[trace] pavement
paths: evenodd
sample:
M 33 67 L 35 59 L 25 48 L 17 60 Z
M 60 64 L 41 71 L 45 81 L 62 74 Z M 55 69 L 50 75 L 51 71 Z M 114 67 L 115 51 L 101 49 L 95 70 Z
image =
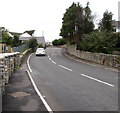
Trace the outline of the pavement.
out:
M 26 60 L 27 58 L 23 61 L 21 68 L 19 70 L 15 71 L 13 75 L 10 78 L 10 80 L 8 84 L 6 85 L 5 90 L 6 90 L 2 97 L 2 113 L 5 113 L 9 111 L 16 111 L 18 113 L 18 111 L 37 111 L 34 113 L 48 113 L 48 112 L 40 98 L 37 94 L 30 80 L 26 70 L 27 70 Z

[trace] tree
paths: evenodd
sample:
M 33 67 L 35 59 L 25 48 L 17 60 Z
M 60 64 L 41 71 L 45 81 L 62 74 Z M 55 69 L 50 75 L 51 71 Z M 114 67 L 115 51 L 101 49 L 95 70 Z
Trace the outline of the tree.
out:
M 10 37 L 9 33 L 8 35 L 8 30 L 4 28 L 2 30 L 2 43 L 6 43 L 6 44 L 11 46 L 12 44 L 12 37 Z
M 93 31 L 95 26 L 94 27 L 93 18 L 94 18 L 91 13 L 92 13 L 92 12 L 89 6 L 89 2 L 87 2 L 87 4 L 85 8 L 84 9 L 84 23 L 83 21 L 84 26 L 83 24 L 84 30 L 84 34 L 87 34 Z
M 68 41 L 72 43 L 78 43 L 82 38 L 83 34 L 86 34 L 92 32 L 94 28 L 93 20 L 93 16 L 91 15 L 91 11 L 89 7 L 89 3 L 87 3 L 87 5 L 84 9 L 79 3 L 77 4 L 73 3 L 66 11 L 63 18 L 62 26 L 61 30 L 60 35 L 61 36 L 67 40 Z
M 35 31 L 36 30 L 28 30 L 30 31 L 26 31 L 23 33 L 27 33 L 32 36 Z
M 10 46 L 15 47 L 16 47 L 20 45 L 21 43 L 21 41 L 20 41 L 18 36 L 14 36 L 12 39 L 12 45 Z
M 64 38 L 59 38 L 61 39 L 56 39 L 51 43 L 55 46 L 57 46 L 66 44 L 66 42 Z
M 105 31 L 106 29 L 107 32 L 114 31 L 114 30 L 113 26 L 114 28 L 113 23 L 114 21 L 112 19 L 113 14 L 110 12 L 109 12 L 106 10 L 103 15 L 103 19 L 99 22 L 99 27 L 98 27 L 101 31 Z
M 83 11 L 82 7 L 78 4 L 73 3 L 66 11 L 63 18 L 63 22 L 60 35 L 61 36 L 66 39 L 70 42 L 74 42 L 74 40 L 75 42 L 74 37 L 76 37 L 76 32 L 77 34 L 81 32 L 77 30 L 81 28 L 80 24 L 79 24 L 83 17 L 82 13 L 83 14 L 82 10 Z
M 104 31 L 102 32 L 93 32 L 84 36 L 84 38 L 79 44 L 78 49 L 82 51 L 86 51 L 98 53 L 105 53 L 109 54 L 107 53 L 112 53 L 114 49 L 117 44 L 118 40 L 118 36 L 109 32 Z
M 58 40 L 56 39 L 51 43 L 55 46 L 58 46 L 59 44 Z

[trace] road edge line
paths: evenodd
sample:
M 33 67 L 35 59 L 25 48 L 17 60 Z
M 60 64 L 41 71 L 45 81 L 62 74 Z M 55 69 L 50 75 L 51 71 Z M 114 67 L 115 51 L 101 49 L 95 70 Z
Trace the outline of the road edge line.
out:
M 29 60 L 30 58 L 33 54 L 32 52 L 31 56 L 30 54 L 27 60 L 27 65 L 30 72 L 32 72 L 32 70 L 29 64 Z
M 29 71 L 27 69 L 27 72 L 31 81 L 32 84 L 35 90 L 40 98 L 44 104 L 47 110 L 51 113 L 53 113 L 51 108 L 50 107 L 47 103 L 46 101 L 38 89 Z
M 28 68 L 29 70 L 27 70 L 28 75 L 33 86 L 38 95 L 42 101 L 44 105 L 49 112 L 49 113 L 53 113 L 52 109 L 50 107 L 42 95 L 38 89 L 38 88 L 35 83 L 29 71 L 30 70 L 31 68 Z M 32 54 L 28 57 L 27 61 L 27 65 L 29 65 L 29 67 L 30 67 L 29 62 L 29 60 L 32 55 Z M 32 71 L 33 70 L 31 70 L 31 71 Z

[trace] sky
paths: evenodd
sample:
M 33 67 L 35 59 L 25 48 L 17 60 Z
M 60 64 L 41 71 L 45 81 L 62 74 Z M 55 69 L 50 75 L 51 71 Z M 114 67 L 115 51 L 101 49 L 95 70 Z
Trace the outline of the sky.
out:
M 35 30 L 34 36 L 44 36 L 47 43 L 48 40 L 50 42 L 54 40 L 55 39 L 62 38 L 58 35 L 60 34 L 60 30 L 62 26 L 62 20 L 63 16 L 66 11 L 66 9 L 70 7 L 74 1 L 75 3 L 79 2 L 83 7 L 85 7 L 87 2 L 91 3 L 90 4 L 89 7 L 91 8 L 93 16 L 94 15 L 96 15 L 95 22 L 96 25 L 103 16 L 103 13 L 107 10 L 113 14 L 113 19 L 118 20 L 118 3 L 120 0 L 77 0 L 0 0 L 0 5 L 1 3 L 0 10 L 1 17 L 0 20 L 0 27 L 4 27 L 10 31 L 15 32 L 23 32 L 27 30 Z

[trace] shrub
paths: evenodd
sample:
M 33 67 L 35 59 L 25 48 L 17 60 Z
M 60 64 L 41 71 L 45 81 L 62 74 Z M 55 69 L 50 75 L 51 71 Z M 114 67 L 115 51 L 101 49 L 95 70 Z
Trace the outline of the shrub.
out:
M 55 46 L 57 46 L 66 44 L 66 43 L 65 39 L 61 38 L 60 39 L 56 39 L 51 43 Z
M 84 37 L 80 43 L 78 45 L 78 49 L 84 51 L 94 52 L 103 53 L 107 53 L 105 54 L 112 53 L 114 50 L 116 46 L 118 48 L 120 45 L 119 46 L 120 42 L 120 35 L 108 32 L 104 32 L 106 31 L 102 32 L 94 32 L 90 34 L 84 36 Z
M 37 47 L 38 43 L 36 39 L 35 38 L 31 38 L 28 42 L 28 47 L 32 49 L 32 51 L 35 51 Z

